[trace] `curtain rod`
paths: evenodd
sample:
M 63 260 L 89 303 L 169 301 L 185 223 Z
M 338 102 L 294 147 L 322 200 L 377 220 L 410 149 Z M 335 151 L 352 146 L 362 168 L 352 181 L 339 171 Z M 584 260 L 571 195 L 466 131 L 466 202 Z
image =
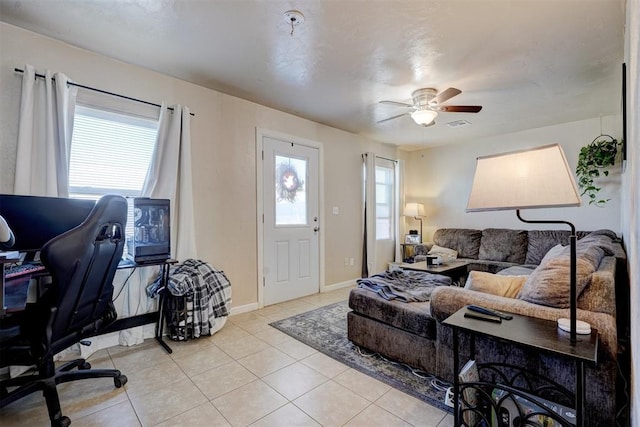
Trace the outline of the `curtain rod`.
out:
M 161 108 L 162 106 L 159 104 L 119 94 L 88 86 L 68 81 L 67 84 L 73 86 L 93 91 L 112 96 L 118 97 L 136 102 Z M 14 71 L 20 73 L 24 73 L 24 70 L 18 68 L 14 68 Z M 34 73 L 36 77 L 44 78 L 46 76 L 38 73 Z M 174 108 L 172 107 L 166 107 L 173 112 Z M 194 112 L 189 114 L 192 116 L 195 116 Z
M 386 160 L 396 163 L 399 161 L 396 159 L 392 159 L 376 155 L 375 156 L 376 158 L 380 158 L 381 159 Z M 367 153 L 363 153 L 362 156 L 362 157 L 367 156 Z

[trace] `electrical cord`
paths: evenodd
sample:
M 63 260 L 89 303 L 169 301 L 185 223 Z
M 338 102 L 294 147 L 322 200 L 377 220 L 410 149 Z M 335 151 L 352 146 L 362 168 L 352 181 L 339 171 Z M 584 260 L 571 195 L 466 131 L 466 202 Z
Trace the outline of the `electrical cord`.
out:
M 616 414 L 616 424 L 619 426 L 625 425 L 629 422 L 626 420 L 626 416 L 623 416 L 627 410 L 630 401 L 630 397 L 628 393 L 628 382 L 625 377 L 619 360 L 620 354 L 616 361 L 616 365 L 621 379 L 623 383 L 623 392 L 625 397 L 625 401 Z M 621 418 L 625 418 L 623 424 L 621 424 Z
M 452 384 L 439 379 L 433 375 L 412 367 L 407 364 L 388 359 L 376 352 L 369 352 L 356 345 L 354 345 L 356 352 L 363 357 L 372 357 L 389 363 L 393 365 L 400 366 L 410 371 L 413 375 L 423 379 L 429 380 L 431 387 L 441 392 L 446 392 L 448 388 L 452 387 Z
M 115 297 L 114 296 L 113 301 L 117 300 L 126 286 L 129 280 L 133 274 L 137 269 L 137 267 L 133 267 L 131 270 L 130 274 L 127 276 L 122 285 L 122 286 Z

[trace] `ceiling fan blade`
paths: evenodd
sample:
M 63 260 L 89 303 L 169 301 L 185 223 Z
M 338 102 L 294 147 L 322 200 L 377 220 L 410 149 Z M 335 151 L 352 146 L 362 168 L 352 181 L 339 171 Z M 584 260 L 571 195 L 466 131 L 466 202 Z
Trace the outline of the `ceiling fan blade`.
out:
M 482 110 L 482 106 L 439 106 L 437 111 L 446 112 L 451 112 L 472 113 L 477 113 Z
M 400 114 L 398 115 L 383 119 L 384 120 L 377 121 L 377 123 L 380 123 L 392 120 L 406 115 L 410 115 L 411 114 L 407 112 L 407 113 Z
M 404 103 L 395 101 L 383 100 L 384 101 L 379 101 L 379 103 L 384 104 L 399 106 L 408 107 L 412 108 L 415 107 L 411 104 Z
M 431 103 L 440 104 L 450 99 L 455 96 L 459 95 L 462 91 L 458 89 L 454 88 L 449 88 L 437 94 L 435 98 L 431 101 Z

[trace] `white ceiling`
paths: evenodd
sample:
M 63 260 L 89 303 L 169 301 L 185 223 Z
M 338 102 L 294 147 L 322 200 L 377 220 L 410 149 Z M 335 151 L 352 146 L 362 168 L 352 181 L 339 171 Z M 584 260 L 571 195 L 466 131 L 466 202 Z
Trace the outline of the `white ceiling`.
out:
M 625 0 L 304 0 L 292 1 L 270 0 L 0 0 L 0 20 L 126 62 L 144 67 L 354 133 L 410 149 L 620 113 L 621 64 L 623 60 Z M 402 107 L 378 104 L 381 99 L 409 102 L 412 90 L 430 86 L 440 91 L 453 86 L 463 92 L 445 104 L 484 106 L 479 114 L 440 113 L 436 125 L 423 129 L 406 116 L 377 125 L 379 120 L 408 111 Z M 295 8 L 304 14 L 305 22 L 295 28 L 293 35 L 283 13 Z M 471 126 L 451 128 L 446 123 L 461 119 L 471 122 Z

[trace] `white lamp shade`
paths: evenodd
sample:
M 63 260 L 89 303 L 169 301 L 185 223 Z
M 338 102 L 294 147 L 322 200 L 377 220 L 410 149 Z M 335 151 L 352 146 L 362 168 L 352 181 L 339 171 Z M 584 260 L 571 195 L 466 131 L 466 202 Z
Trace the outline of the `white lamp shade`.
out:
M 424 217 L 424 205 L 421 203 L 408 203 L 405 205 L 404 214 L 405 216 L 416 217 Z
M 562 148 L 557 144 L 526 150 L 478 158 L 472 187 L 467 206 L 467 212 L 523 209 L 553 207 L 565 207 L 580 206 L 581 202 L 577 187 L 572 173 L 569 167 Z
M 418 125 L 426 126 L 430 124 L 437 116 L 437 112 L 429 109 L 419 109 L 410 114 L 412 118 Z

